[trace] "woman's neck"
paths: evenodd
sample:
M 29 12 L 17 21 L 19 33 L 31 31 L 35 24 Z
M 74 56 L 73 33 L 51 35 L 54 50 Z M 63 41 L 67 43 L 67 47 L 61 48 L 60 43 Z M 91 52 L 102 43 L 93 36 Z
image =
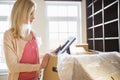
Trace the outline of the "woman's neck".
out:
M 31 30 L 27 30 L 25 31 L 24 29 L 24 33 L 23 31 L 21 35 L 22 39 L 27 40 L 32 40 L 32 37 Z

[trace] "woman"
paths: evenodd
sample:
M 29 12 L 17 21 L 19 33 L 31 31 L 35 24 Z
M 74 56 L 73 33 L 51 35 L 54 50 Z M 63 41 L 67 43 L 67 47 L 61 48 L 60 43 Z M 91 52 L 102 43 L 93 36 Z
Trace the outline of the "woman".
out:
M 35 3 L 31 0 L 17 0 L 14 5 L 12 10 L 11 17 L 11 28 L 4 33 L 4 49 L 5 53 L 6 61 L 8 68 L 9 72 L 8 76 L 8 80 L 38 80 L 39 73 L 41 68 L 45 68 L 47 64 L 48 58 L 49 60 L 49 56 L 48 54 L 43 58 L 45 58 L 41 66 L 39 62 L 38 46 L 36 40 L 36 38 L 33 32 L 32 32 L 30 24 L 32 23 L 35 17 L 34 18 L 35 8 Z

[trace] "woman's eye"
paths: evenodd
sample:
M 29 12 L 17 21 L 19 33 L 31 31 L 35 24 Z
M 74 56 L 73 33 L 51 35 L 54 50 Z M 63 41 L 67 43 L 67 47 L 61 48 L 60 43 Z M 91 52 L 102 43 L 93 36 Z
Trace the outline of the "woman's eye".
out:
M 33 15 L 33 13 L 29 14 L 32 15 Z

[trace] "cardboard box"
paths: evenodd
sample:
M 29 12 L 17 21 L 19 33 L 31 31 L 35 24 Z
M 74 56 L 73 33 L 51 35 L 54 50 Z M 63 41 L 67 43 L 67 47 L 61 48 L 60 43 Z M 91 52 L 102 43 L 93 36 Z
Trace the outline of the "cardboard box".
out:
M 53 56 L 55 55 L 51 56 L 48 62 L 48 64 L 44 72 L 43 80 L 60 80 L 58 75 L 57 68 L 57 56 Z
M 76 47 L 83 47 L 87 52 L 88 50 L 88 44 L 87 43 L 85 44 L 77 44 Z

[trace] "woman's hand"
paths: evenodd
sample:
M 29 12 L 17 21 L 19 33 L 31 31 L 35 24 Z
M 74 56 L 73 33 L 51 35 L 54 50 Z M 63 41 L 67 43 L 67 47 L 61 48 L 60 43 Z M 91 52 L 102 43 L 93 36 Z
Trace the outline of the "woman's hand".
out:
M 42 61 L 41 65 L 41 69 L 43 68 L 47 68 L 46 67 L 48 63 L 50 58 L 50 54 L 45 54 Z
M 59 45 L 56 49 L 51 52 L 52 54 L 56 54 L 59 50 L 61 47 L 61 45 Z

